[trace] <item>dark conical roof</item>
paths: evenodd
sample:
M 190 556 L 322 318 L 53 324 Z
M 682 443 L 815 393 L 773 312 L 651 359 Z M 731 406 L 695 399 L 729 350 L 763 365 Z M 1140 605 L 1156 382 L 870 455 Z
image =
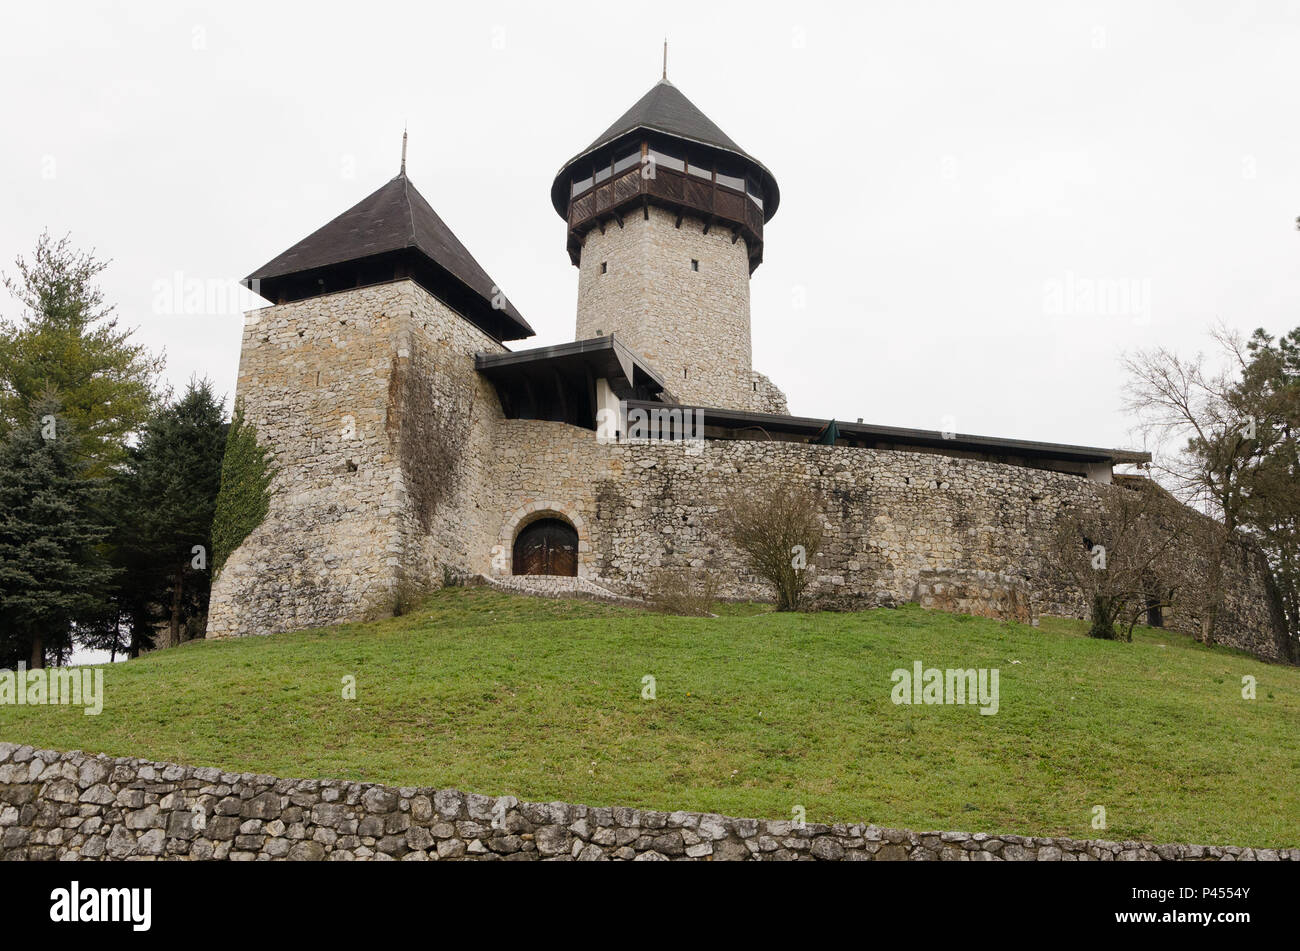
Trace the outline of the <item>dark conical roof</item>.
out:
M 567 170 L 574 164 L 637 130 L 649 130 L 732 154 L 749 163 L 764 181 L 765 193 L 765 217 L 770 218 L 779 203 L 779 191 L 774 176 L 762 163 L 746 152 L 667 79 L 661 79 L 628 110 L 585 149 L 564 164 L 553 185 L 552 193 L 553 204 L 561 215 L 565 215 L 569 196 Z
M 640 128 L 651 129 L 709 145 L 747 157 L 746 153 L 667 79 L 661 79 L 583 152 L 590 152 L 630 131 Z
M 517 339 L 534 334 L 531 327 L 504 296 L 498 287 L 403 172 L 376 191 L 248 276 L 243 282 L 273 300 L 277 286 L 289 284 L 292 279 L 390 255 L 414 256 L 417 273 L 430 279 L 419 282 L 442 298 L 441 289 L 453 290 L 454 303 L 475 312 L 463 314 L 500 339 Z M 448 287 L 442 281 L 448 277 L 460 288 Z

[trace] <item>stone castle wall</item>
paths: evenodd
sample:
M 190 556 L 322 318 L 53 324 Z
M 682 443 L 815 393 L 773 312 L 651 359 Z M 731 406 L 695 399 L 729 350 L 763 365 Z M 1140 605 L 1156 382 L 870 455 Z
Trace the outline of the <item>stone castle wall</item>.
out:
M 752 372 L 748 248 L 743 238 L 736 241 L 728 229 L 711 228 L 706 235 L 704 221 L 686 215 L 678 228 L 676 214 L 654 206 L 625 214 L 622 226 L 613 221 L 585 235 L 579 268 L 577 340 L 613 333 L 660 372 L 671 392 L 684 403 L 744 410 L 762 410 L 761 401 Z
M 411 282 L 402 281 L 258 311 L 246 326 L 238 393 L 263 442 L 274 449 L 278 469 L 269 517 L 230 558 L 214 586 L 208 636 L 260 634 L 382 615 L 404 594 L 440 584 L 444 573 L 509 575 L 514 536 L 530 520 L 554 513 L 579 529 L 579 575 L 630 595 L 645 593 L 659 568 L 715 569 L 725 598 L 768 598 L 767 589 L 722 542 L 713 523 L 720 498 L 733 488 L 799 480 L 819 490 L 829 502 L 811 595 L 825 607 L 865 607 L 917 601 L 928 607 L 1023 619 L 1042 613 L 1083 616 L 1081 595 L 1049 570 L 1045 557 L 1059 514 L 1068 507 L 1096 507 L 1105 492 L 1128 491 L 1067 474 L 941 454 L 751 441 L 601 445 L 592 431 L 559 423 L 505 419 L 493 389 L 473 368 L 473 353 L 501 347 Z M 1286 652 L 1261 556 L 1239 546 L 1226 558 L 1229 596 L 1219 629 L 1223 641 L 1275 660 Z M 1178 553 L 1192 592 L 1206 573 L 1205 554 L 1191 546 Z M 1194 634 L 1200 619 L 1181 603 L 1167 619 L 1170 626 Z
M 589 549 L 587 575 L 628 592 L 644 593 L 658 568 L 711 568 L 717 571 L 724 597 L 767 599 L 771 593 L 720 540 L 714 521 L 719 500 L 732 489 L 795 481 L 816 488 L 828 502 L 823 549 L 816 560 L 817 577 L 808 594 L 827 607 L 868 607 L 917 601 L 931 607 L 1026 620 L 1037 614 L 1084 616 L 1081 594 L 1053 572 L 1045 559 L 1060 513 L 1068 507 L 1096 508 L 1106 492 L 1131 491 L 1067 474 L 933 454 L 753 441 L 708 441 L 693 450 L 684 444 L 600 445 L 592 433 L 559 424 L 501 420 L 495 426 L 490 494 L 501 512 L 558 498 Z M 1270 659 L 1282 659 L 1284 639 L 1273 616 L 1266 572 L 1256 553 L 1237 545 L 1226 560 L 1229 601 L 1221 622 L 1220 640 Z M 1194 549 L 1175 552 L 1179 572 L 1191 579 L 1205 576 L 1204 556 Z M 1191 634 L 1199 628 L 1199 616 L 1178 605 L 1166 623 Z
M 941 832 L 916 832 L 859 824 L 822 824 L 723 817 L 719 815 L 520 801 L 512 796 L 492 797 L 450 789 L 398 788 L 336 780 L 291 779 L 140 760 L 57 752 L 0 742 L 0 860 L 229 860 L 362 860 L 651 861 L 932 860 L 981 861 L 1300 860 L 1300 849 L 1247 848 Z
M 754 394 L 751 411 L 769 413 L 780 415 L 789 415 L 789 409 L 785 393 L 775 385 L 772 380 L 762 373 L 754 372 L 752 376 L 752 385 Z
M 504 349 L 410 281 L 398 281 L 267 308 L 249 313 L 243 335 L 237 394 L 262 444 L 273 450 L 276 472 L 268 517 L 231 556 L 213 585 L 207 635 L 213 637 L 268 633 L 383 614 L 409 580 L 419 584 L 436 575 L 437 565 L 464 559 L 463 528 L 471 528 L 476 510 L 471 497 L 485 453 L 481 445 L 483 400 L 499 415 L 494 394 L 472 369 L 472 353 Z

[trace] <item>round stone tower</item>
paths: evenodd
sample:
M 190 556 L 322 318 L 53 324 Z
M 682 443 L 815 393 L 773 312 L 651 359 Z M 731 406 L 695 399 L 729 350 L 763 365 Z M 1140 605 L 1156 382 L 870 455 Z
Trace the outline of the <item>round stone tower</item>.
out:
M 559 172 L 552 186 L 552 204 L 567 221 L 569 257 L 579 270 L 576 340 L 613 334 L 657 369 L 672 395 L 685 404 L 758 411 L 770 407 L 770 384 L 751 369 L 749 276 L 762 260 L 763 227 L 776 211 L 780 194 L 773 174 L 737 145 L 665 78 Z

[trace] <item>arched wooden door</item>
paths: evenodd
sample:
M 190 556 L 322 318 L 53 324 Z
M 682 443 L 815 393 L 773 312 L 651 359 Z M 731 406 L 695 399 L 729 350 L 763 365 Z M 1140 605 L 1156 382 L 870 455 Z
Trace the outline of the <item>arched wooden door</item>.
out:
M 518 575 L 543 575 L 576 576 L 578 561 L 578 535 L 575 529 L 566 522 L 556 518 L 546 518 L 531 523 L 520 532 L 515 542 L 513 552 L 513 574 Z

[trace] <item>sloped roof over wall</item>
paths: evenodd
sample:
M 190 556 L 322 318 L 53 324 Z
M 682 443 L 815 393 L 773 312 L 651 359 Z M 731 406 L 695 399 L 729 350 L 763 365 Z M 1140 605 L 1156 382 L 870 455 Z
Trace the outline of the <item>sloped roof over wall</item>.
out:
M 403 172 L 377 190 L 249 275 L 243 283 L 269 299 L 275 299 L 277 287 L 286 286 L 291 278 L 325 272 L 356 263 L 377 260 L 386 255 L 413 256 L 433 267 L 427 271 L 429 290 L 439 297 L 447 288 L 440 280 L 445 277 L 470 293 L 470 298 L 452 294 L 459 303 L 472 298 L 469 319 L 485 318 L 490 333 L 503 340 L 532 336 L 532 328 Z

